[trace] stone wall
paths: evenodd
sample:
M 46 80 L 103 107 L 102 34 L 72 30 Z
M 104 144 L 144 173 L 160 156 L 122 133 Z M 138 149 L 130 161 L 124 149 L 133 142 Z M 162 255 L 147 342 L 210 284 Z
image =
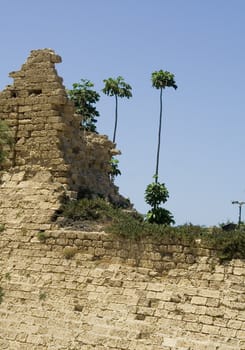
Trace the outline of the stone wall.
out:
M 78 232 L 62 230 L 54 230 L 36 233 L 22 229 L 8 229 L 1 233 L 0 238 L 1 253 L 0 258 L 0 291 L 2 301 L 0 307 L 0 348 L 11 350 L 74 350 L 87 349 L 106 350 L 110 349 L 125 350 L 245 350 L 245 261 L 235 260 L 223 265 L 219 264 L 213 252 L 200 248 L 195 251 L 187 246 L 166 245 L 162 247 L 149 240 L 138 242 L 117 239 L 102 232 Z
M 215 255 L 215 251 L 210 251 L 200 244 L 196 248 L 151 240 L 131 241 L 110 236 L 102 232 L 86 232 L 58 229 L 52 219 L 64 196 L 76 197 L 79 188 L 87 188 L 118 201 L 122 199 L 110 181 L 108 173 L 109 160 L 115 152 L 114 146 L 105 136 L 81 132 L 72 104 L 68 99 L 61 79 L 57 74 L 54 64 L 62 60 L 51 49 L 32 51 L 30 56 L 19 72 L 10 73 L 15 82 L 0 93 L 0 118 L 6 121 L 11 129 L 15 143 L 1 175 L 0 202 L 0 349 L 17 350 L 161 350 L 245 350 L 245 261 L 237 260 L 221 265 Z
M 25 171 L 21 171 L 14 173 L 4 173 L 1 180 L 2 181 L 0 189 L 0 223 L 7 229 L 17 229 L 24 228 L 31 230 L 50 229 L 52 226 L 52 218 L 56 210 L 58 210 L 61 204 L 63 197 L 66 192 L 63 187 L 59 182 L 55 181 L 50 172 L 41 169 L 30 176 Z

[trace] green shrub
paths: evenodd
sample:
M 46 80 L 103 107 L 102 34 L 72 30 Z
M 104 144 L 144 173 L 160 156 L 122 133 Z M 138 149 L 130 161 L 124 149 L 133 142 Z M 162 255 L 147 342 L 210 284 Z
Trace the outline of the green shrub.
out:
M 114 214 L 112 221 L 109 226 L 105 227 L 105 230 L 109 233 L 111 233 L 119 235 L 126 238 L 138 238 L 142 236 L 143 230 L 143 222 L 142 218 L 135 218 L 134 216 L 127 212 L 123 212 L 122 210 L 116 210 L 115 209 Z
M 5 229 L 5 225 L 4 224 L 0 224 L 0 233 L 4 231 Z
M 100 198 L 92 199 L 85 198 L 75 201 L 70 201 L 63 205 L 62 211 L 62 215 L 67 218 L 74 220 L 102 220 L 109 219 L 112 215 L 112 211 L 113 209 L 111 205 L 104 200 Z
M 63 251 L 63 254 L 65 258 L 69 260 L 70 259 L 74 257 L 77 252 L 77 248 L 73 247 L 65 247 Z
M 37 237 L 40 242 L 44 243 L 46 241 L 47 237 L 45 234 L 45 232 L 40 231 L 37 233 Z
M 8 126 L 4 120 L 0 120 L 0 168 L 6 159 L 11 148 L 13 144 L 13 138 L 11 134 L 11 132 Z
M 42 301 L 46 300 L 47 296 L 46 292 L 42 292 L 42 290 L 39 294 L 39 300 Z
M 241 259 L 245 259 L 245 232 L 242 230 L 236 230 L 227 232 L 222 231 L 209 236 L 210 237 L 204 237 L 204 241 L 208 244 L 209 248 L 214 249 L 218 251 L 218 255 L 221 260 Z
M 5 277 L 7 280 L 11 280 L 11 276 L 9 272 L 7 273 L 5 273 Z
M 0 304 L 3 302 L 4 292 L 2 287 L 0 287 Z

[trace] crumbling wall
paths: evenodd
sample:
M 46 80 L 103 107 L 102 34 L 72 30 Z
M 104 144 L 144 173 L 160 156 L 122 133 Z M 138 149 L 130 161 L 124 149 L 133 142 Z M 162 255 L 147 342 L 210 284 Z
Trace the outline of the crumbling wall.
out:
M 50 176 L 47 184 L 42 186 L 50 187 L 52 182 L 58 183 L 63 186 L 63 191 L 70 195 L 75 195 L 81 187 L 120 201 L 117 189 L 111 182 L 108 174 L 110 169 L 109 161 L 115 152 L 114 145 L 106 136 L 87 132 L 81 132 L 79 120 L 74 114 L 74 108 L 72 103 L 68 98 L 61 79 L 58 75 L 54 64 L 61 62 L 61 58 L 49 49 L 33 50 L 29 57 L 18 72 L 9 73 L 14 80 L 13 85 L 8 86 L 0 94 L 0 119 L 5 120 L 10 127 L 14 140 L 14 144 L 3 170 L 10 175 L 21 173 L 26 187 L 29 183 L 28 192 L 33 188 L 33 195 L 37 196 L 38 190 L 35 185 L 31 185 L 31 180 L 40 172 L 49 172 Z M 15 207 L 16 201 L 20 204 L 21 200 L 16 197 L 14 182 L 11 183 L 13 176 L 4 176 L 0 192 L 0 208 L 6 207 L 10 210 Z M 3 212 L 0 211 L 0 220 L 6 222 Z M 40 201 L 48 201 L 40 196 Z M 7 192 L 13 203 L 6 196 Z M 21 199 L 24 200 L 24 192 Z M 8 187 L 9 191 L 5 192 Z

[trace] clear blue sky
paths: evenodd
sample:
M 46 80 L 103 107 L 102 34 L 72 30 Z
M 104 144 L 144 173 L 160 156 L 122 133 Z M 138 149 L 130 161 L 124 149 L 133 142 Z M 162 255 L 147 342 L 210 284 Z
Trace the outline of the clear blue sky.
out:
M 177 224 L 189 223 L 205 225 L 214 225 L 229 220 L 237 221 L 239 209 L 231 204 L 231 200 L 245 200 L 245 136 L 245 98 L 244 94 L 245 78 L 245 0 L 239 0 L 86 0 L 1 0 L 0 24 L 1 52 L 0 77 L 0 90 L 12 82 L 7 73 L 19 69 L 32 49 L 51 48 L 62 56 L 63 62 L 57 65 L 58 74 L 64 78 L 64 83 L 68 89 L 81 78 L 87 78 L 94 82 L 96 90 L 101 91 L 104 78 L 122 76 L 133 87 L 133 99 L 120 100 L 117 143 L 122 152 L 120 159 L 121 176 L 117 180 L 120 192 L 131 199 L 138 211 L 145 213 L 148 209 L 144 202 L 144 190 L 151 181 L 155 168 L 159 104 L 159 91 L 151 87 L 151 73 L 158 69 L 168 70 L 174 73 L 179 87 L 177 91 L 170 89 L 164 93 L 164 117 L 160 163 L 160 181 L 165 183 L 170 193 L 166 208 L 172 211 Z M 114 118 L 114 99 L 101 94 L 101 99 L 97 106 L 100 114 L 97 130 L 112 137 Z M 245 219 L 245 206 L 241 218 Z

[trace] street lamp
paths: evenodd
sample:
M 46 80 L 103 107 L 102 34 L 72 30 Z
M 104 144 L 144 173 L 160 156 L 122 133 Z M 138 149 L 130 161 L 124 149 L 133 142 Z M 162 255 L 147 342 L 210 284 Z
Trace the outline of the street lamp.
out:
M 239 213 L 238 224 L 238 228 L 240 227 L 241 221 L 241 212 L 242 206 L 243 204 L 244 206 L 245 202 L 241 201 L 232 201 L 232 204 L 237 204 L 239 207 Z

